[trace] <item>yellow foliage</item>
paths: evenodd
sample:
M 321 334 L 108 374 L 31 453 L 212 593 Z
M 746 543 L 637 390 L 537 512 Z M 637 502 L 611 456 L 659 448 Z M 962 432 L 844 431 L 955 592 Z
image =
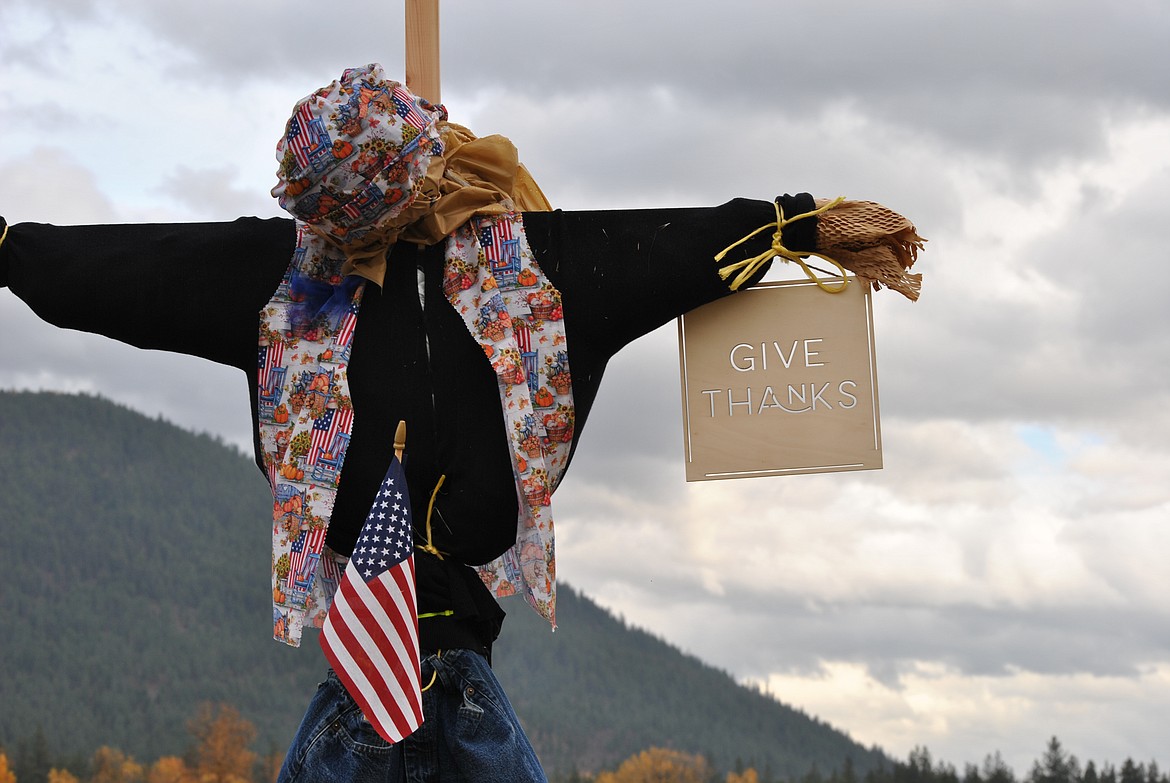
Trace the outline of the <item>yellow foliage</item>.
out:
M 260 783 L 276 783 L 280 771 L 283 765 L 284 757 L 284 753 L 280 752 L 276 752 L 264 756 L 261 761 L 260 778 Z
M 726 783 L 759 783 L 759 778 L 758 774 L 754 768 L 749 768 L 740 773 L 733 772 L 728 772 L 726 779 Z
M 54 768 L 49 771 L 47 778 L 47 783 L 79 783 L 79 779 L 67 770 L 59 770 Z
M 146 783 L 197 783 L 193 772 L 189 769 L 183 759 L 173 756 L 164 756 L 155 761 L 148 771 Z
M 144 783 L 144 770 L 143 766 L 119 750 L 106 746 L 102 746 L 94 754 L 91 763 L 94 772 L 88 783 Z
M 615 772 L 603 772 L 597 776 L 595 783 L 705 783 L 711 775 L 710 767 L 703 757 L 674 750 L 659 748 L 650 748 L 631 757 L 622 763 Z
M 8 760 L 6 754 L 2 751 L 0 751 L 0 783 L 17 783 L 16 776 L 9 768 Z
M 257 754 L 248 748 L 256 736 L 256 730 L 250 722 L 242 718 L 236 708 L 223 703 L 216 709 L 205 703 L 189 725 L 189 731 L 199 743 L 195 751 L 196 763 L 195 776 L 198 783 L 252 783 Z

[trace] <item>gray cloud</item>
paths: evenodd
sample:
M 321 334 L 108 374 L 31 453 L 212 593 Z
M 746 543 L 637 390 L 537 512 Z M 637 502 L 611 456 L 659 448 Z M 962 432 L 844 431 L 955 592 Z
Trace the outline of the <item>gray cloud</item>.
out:
M 861 113 L 913 133 L 1024 167 L 1101 149 L 1106 121 L 1152 105 L 1164 111 L 1168 100 L 1159 75 L 1170 26 L 1165 10 L 1155 3 L 1102 5 L 1088 2 L 998 3 L 957 2 L 940 5 L 916 1 L 795 6 L 744 1 L 711 4 L 545 3 L 512 2 L 447 6 L 442 19 L 444 83 L 460 94 L 506 89 L 540 105 L 557 96 L 599 96 L 621 102 L 659 91 L 691 110 L 749 121 L 778 112 L 793 118 L 815 116 L 826 106 L 847 103 Z M 393 67 L 402 61 L 400 10 L 392 4 L 371 4 L 355 14 L 324 15 L 308 2 L 207 3 L 174 7 L 136 0 L 105 4 L 75 3 L 66 10 L 98 24 L 133 24 L 186 56 L 172 66 L 172 78 L 229 83 L 297 74 L 324 82 L 346 66 L 376 60 Z M 45 33 L 33 45 L 10 49 L 7 56 L 51 64 L 55 36 Z

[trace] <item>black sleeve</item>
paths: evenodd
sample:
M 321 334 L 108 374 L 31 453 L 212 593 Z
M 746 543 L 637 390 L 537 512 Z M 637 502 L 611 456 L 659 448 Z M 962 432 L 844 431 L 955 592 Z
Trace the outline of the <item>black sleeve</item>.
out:
M 288 265 L 295 240 L 294 222 L 288 219 L 241 218 L 227 223 L 63 226 L 25 223 L 10 226 L 0 252 L 0 283 L 7 286 L 45 321 L 61 327 L 101 334 L 135 346 L 184 353 L 247 370 L 254 366 L 259 310 L 267 303 Z
M 597 346 L 606 355 L 611 355 L 623 346 L 685 312 L 731 293 L 728 282 L 719 277 L 720 266 L 763 253 L 770 246 L 774 229 L 767 230 L 731 251 L 721 264 L 715 261 L 716 254 L 777 217 L 772 202 L 736 199 L 718 207 L 701 208 L 525 213 L 525 226 L 538 263 L 563 294 L 566 320 L 573 332 L 569 339 Z M 799 199 L 802 212 L 812 209 L 812 197 Z M 767 264 L 749 282 L 756 283 L 767 271 Z M 793 224 L 806 230 L 815 218 Z M 798 244 L 810 243 L 808 236 L 793 236 Z M 786 228 L 785 241 L 792 241 Z M 790 245 L 791 249 L 813 249 Z

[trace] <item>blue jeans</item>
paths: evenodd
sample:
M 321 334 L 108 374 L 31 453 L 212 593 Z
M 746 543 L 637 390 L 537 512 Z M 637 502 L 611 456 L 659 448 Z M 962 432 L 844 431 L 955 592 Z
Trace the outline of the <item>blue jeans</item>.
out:
M 420 668 L 424 687 L 436 675 L 430 688 L 423 693 L 424 722 L 419 729 L 400 743 L 390 744 L 378 735 L 331 670 L 309 705 L 280 772 L 277 783 L 371 783 L 441 781 L 448 783 L 512 783 L 546 782 L 542 767 L 509 702 L 486 660 L 475 652 L 456 649 L 425 657 Z

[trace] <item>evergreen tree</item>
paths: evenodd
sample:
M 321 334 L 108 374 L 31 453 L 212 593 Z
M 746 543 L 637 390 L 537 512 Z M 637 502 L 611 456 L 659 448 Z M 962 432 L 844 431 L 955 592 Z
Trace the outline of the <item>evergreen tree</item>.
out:
M 1000 752 L 996 750 L 995 754 L 988 754 L 983 761 L 982 770 L 982 776 L 984 783 L 1015 783 L 1015 774 L 1011 767 L 1004 760 Z
M 1098 775 L 1095 763 L 1090 759 L 1086 764 L 1079 783 L 1101 783 L 1100 779 Z
M 1029 783 L 1078 783 L 1081 775 L 1080 767 L 1076 757 L 1064 751 L 1058 739 L 1054 735 L 1050 740 L 1042 759 L 1034 762 L 1032 770 L 1029 776 Z
M 1135 763 L 1131 758 L 1127 758 L 1121 768 L 1119 778 L 1119 783 L 1145 783 L 1145 772 L 1143 765 Z
M 49 756 L 48 744 L 42 724 L 38 722 L 32 736 L 23 738 L 18 744 L 12 767 L 12 771 L 18 781 L 32 781 L 36 782 L 45 780 L 52 766 Z

